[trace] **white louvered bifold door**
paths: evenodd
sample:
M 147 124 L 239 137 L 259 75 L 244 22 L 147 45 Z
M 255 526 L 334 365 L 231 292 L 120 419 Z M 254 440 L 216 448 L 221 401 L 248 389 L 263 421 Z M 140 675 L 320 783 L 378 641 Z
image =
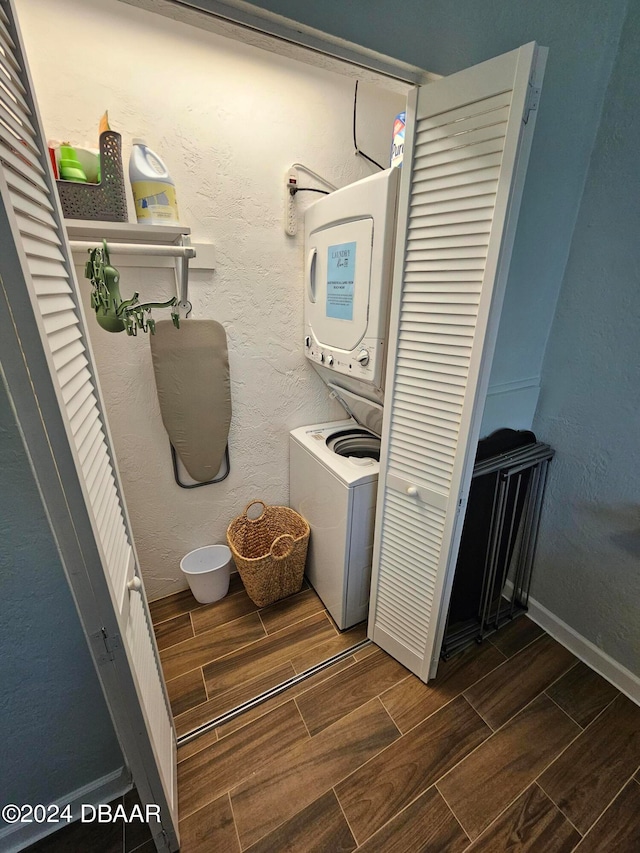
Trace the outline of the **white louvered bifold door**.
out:
M 175 733 L 144 593 L 138 581 L 136 559 L 105 420 L 76 283 L 63 228 L 56 192 L 52 182 L 46 148 L 11 2 L 0 0 L 0 190 L 12 229 L 12 237 L 21 254 L 23 272 L 63 418 L 111 600 L 120 629 L 116 642 L 124 645 L 162 781 L 167 803 L 175 819 L 176 812 L 175 779 Z
M 435 675 L 464 513 L 460 511 L 468 493 L 534 121 L 546 50 L 532 44 L 414 91 L 409 102 L 406 145 L 400 193 L 381 470 L 379 486 L 369 636 L 424 680 Z

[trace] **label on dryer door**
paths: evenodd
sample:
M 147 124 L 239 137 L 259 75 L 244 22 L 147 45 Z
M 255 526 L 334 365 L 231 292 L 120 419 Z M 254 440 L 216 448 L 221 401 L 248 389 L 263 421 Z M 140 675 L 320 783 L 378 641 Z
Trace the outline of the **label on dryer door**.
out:
M 352 321 L 353 317 L 356 246 L 357 242 L 349 242 L 328 247 L 326 306 L 326 316 L 330 318 Z

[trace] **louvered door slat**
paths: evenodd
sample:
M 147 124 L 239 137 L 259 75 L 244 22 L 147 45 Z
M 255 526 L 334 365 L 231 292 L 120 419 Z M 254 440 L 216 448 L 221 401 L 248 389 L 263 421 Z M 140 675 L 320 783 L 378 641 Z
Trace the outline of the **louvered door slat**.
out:
M 418 217 L 430 217 L 444 214 L 475 211 L 492 206 L 495 202 L 495 193 L 491 190 L 487 192 L 473 192 L 467 196 L 461 193 L 451 192 L 451 197 L 443 201 L 429 201 L 429 194 L 421 194 L 412 200 L 410 208 L 412 225 Z
M 16 172 L 34 183 L 40 185 L 43 189 L 47 187 L 42 178 L 44 172 L 37 159 L 27 152 L 21 145 L 19 149 L 16 148 L 16 141 L 12 135 L 0 123 L 0 160 L 11 168 Z
M 126 562 L 114 559 L 113 550 L 113 544 L 114 540 L 126 539 L 117 522 L 117 510 L 110 498 L 114 485 L 114 481 L 109 466 L 101 465 L 90 491 L 92 502 L 96 508 L 101 507 L 100 518 L 98 527 L 105 555 L 111 566 L 112 577 L 126 580 Z M 114 585 L 114 592 L 120 607 L 125 593 L 123 582 L 119 585 Z
M 55 361 L 56 355 L 62 351 L 65 347 L 82 338 L 82 334 L 80 330 L 77 326 L 69 326 L 49 335 L 48 340 L 49 345 Z
M 109 457 L 104 446 L 104 442 L 102 442 L 93 455 L 88 457 L 82 467 L 87 488 L 91 495 L 94 485 L 104 471 L 109 469 L 110 465 Z
M 85 385 L 81 387 L 76 395 L 67 402 L 67 408 L 73 433 L 76 434 L 82 423 L 83 418 L 86 417 L 93 407 L 97 407 L 97 401 L 90 385 Z
M 55 221 L 52 216 L 50 210 L 44 208 L 15 192 L 11 192 L 11 201 L 15 211 L 26 215 L 35 219 L 35 220 L 51 226 L 55 225 Z
M 61 294 L 71 294 L 73 291 L 69 281 L 63 278 L 50 278 L 43 276 L 33 276 L 34 285 L 37 295 L 43 297 Z
M 422 231 L 425 225 L 431 229 L 437 226 L 442 226 L 455 225 L 463 223 L 481 223 L 491 222 L 491 207 L 486 207 L 482 208 L 475 208 L 468 210 L 462 210 L 425 216 L 417 215 L 414 211 L 411 216 L 408 225 L 408 231 Z M 435 230 L 431 233 L 436 233 Z M 423 234 L 420 236 L 427 236 Z
M 25 251 L 29 257 L 64 262 L 64 257 L 59 248 L 51 243 L 23 235 L 23 246 Z
M 466 334 L 465 326 L 474 326 L 475 313 L 474 306 L 459 302 L 458 306 L 442 306 L 435 302 L 438 307 L 458 307 L 458 313 L 453 314 L 431 309 L 425 302 L 407 301 L 403 319 L 408 323 L 423 323 L 426 317 L 435 322 L 425 325 L 436 330 L 442 330 L 443 325 L 452 326 L 462 334 Z
M 413 384 L 425 385 L 433 394 L 441 394 L 443 400 L 459 401 L 463 399 L 465 386 L 462 377 L 445 370 L 438 372 L 432 369 L 438 366 L 433 365 L 415 358 L 398 357 L 398 365 L 402 366 L 404 374 L 407 378 L 407 384 L 411 384 L 409 380 L 413 379 Z
M 470 133 L 476 132 L 480 129 L 491 128 L 500 124 L 505 125 L 508 120 L 510 93 L 505 93 L 502 97 L 502 105 L 487 110 L 480 114 L 467 115 L 451 120 L 452 113 L 447 113 L 447 123 L 434 126 L 432 120 L 418 120 L 417 127 L 421 142 L 425 143 L 432 141 L 452 138 L 464 141 Z
M 101 431 L 100 423 L 97 419 L 87 431 L 85 435 L 82 439 L 78 439 L 78 454 L 81 464 L 83 466 L 88 456 L 95 453 L 99 444 L 104 440 Z
M 445 166 L 453 172 L 456 167 L 468 171 L 485 166 L 484 158 L 501 152 L 504 136 L 498 136 L 489 139 L 485 139 L 474 146 L 462 146 L 431 154 L 428 158 L 423 176 L 428 175 L 429 170 L 441 166 Z
M 486 181 L 497 181 L 500 173 L 500 157 L 497 153 L 494 157 L 495 162 L 485 163 L 484 165 L 461 169 L 457 168 L 452 169 L 450 165 L 439 170 L 431 169 L 423 174 L 415 174 L 415 180 L 416 194 L 432 191 L 439 191 L 467 185 L 473 186 Z
M 474 181 L 479 173 L 484 173 L 488 177 L 495 177 L 499 176 L 502 154 L 500 150 L 480 155 L 444 163 L 437 165 L 427 159 L 423 165 L 416 165 L 413 175 L 416 182 L 416 186 L 422 189 L 429 185 L 438 187 L 459 185 L 467 180 Z
M 64 385 L 61 383 L 62 392 L 63 398 L 67 404 L 71 403 L 78 394 L 82 394 L 83 390 L 90 387 L 91 374 L 86 368 L 82 368 L 69 379 Z
M 490 233 L 491 227 L 491 219 L 487 219 L 479 221 L 449 224 L 436 226 L 432 224 L 429 229 L 429 233 L 415 238 L 418 240 L 423 240 L 426 242 L 434 242 L 438 240 L 463 239 L 467 235 L 471 236 L 476 235 L 485 235 Z
M 7 93 L 6 97 L 11 101 L 20 103 L 24 109 L 25 103 L 23 95 L 25 91 L 18 76 L 15 71 L 7 61 L 6 57 L 0 50 L 0 80 L 4 89 Z
M 478 101 L 472 100 L 458 107 L 448 108 L 441 111 L 436 110 L 432 115 L 419 115 L 416 119 L 417 128 L 426 133 L 441 128 L 449 128 L 459 121 L 464 121 L 473 118 L 478 124 L 482 124 L 482 117 L 492 114 L 497 110 L 511 107 L 511 87 L 507 87 L 504 91 Z M 415 167 L 420 165 L 416 160 Z
M 30 111 L 24 97 L 17 86 L 14 83 L 8 69 L 0 66 L 0 88 L 4 89 L 5 94 L 7 99 L 7 103 L 12 103 L 23 110 L 25 114 L 30 115 Z
M 92 393 L 91 388 L 85 388 L 81 394 L 77 395 L 72 402 L 73 406 L 67 405 L 67 412 L 69 416 L 71 429 L 74 436 L 77 435 L 84 422 L 85 418 L 89 416 L 93 409 L 97 407 L 95 398 Z
M 40 295 L 41 303 L 41 308 L 43 316 L 47 316 L 65 311 L 74 308 L 74 303 L 70 296 L 66 295 Z
M 62 312 L 43 317 L 43 324 L 47 334 L 54 334 L 72 326 L 72 319 L 68 312 Z
M 61 243 L 55 232 L 44 225 L 26 216 L 17 215 L 16 217 L 21 234 L 39 239 L 43 242 L 46 242 L 59 247 Z
M 451 446 L 437 442 L 433 442 L 432 453 L 432 457 L 433 461 L 439 460 L 444 465 L 448 468 L 448 462 L 450 455 Z M 413 446 L 419 449 L 422 445 L 422 436 L 410 430 L 409 431 L 403 430 L 403 436 L 407 449 Z
M 455 433 L 445 430 L 435 429 L 434 426 L 424 422 L 416 416 L 412 417 L 406 417 L 403 412 L 399 411 L 395 420 L 399 428 L 403 429 L 406 435 L 414 435 L 422 441 L 428 440 L 432 442 L 434 448 L 447 451 L 455 448 L 457 444 Z
M 494 194 L 496 190 L 497 178 L 487 178 L 482 169 L 478 181 L 476 178 L 477 172 L 472 172 L 473 180 L 468 180 L 469 176 L 465 174 L 465 181 L 461 175 L 457 183 L 440 188 L 433 187 L 431 181 L 423 181 L 416 185 L 416 190 L 413 197 L 413 206 L 423 203 L 435 204 L 440 201 L 454 201 L 458 199 L 471 198 Z
M 16 73 L 16 65 L 13 61 L 11 51 L 8 55 L 2 48 L 2 41 L 0 38 L 0 73 L 3 74 L 3 79 L 5 78 L 11 81 L 18 89 L 22 94 L 26 94 L 26 90 L 22 84 L 19 74 Z
M 389 463 L 393 468 L 395 472 L 400 474 L 405 478 L 409 478 L 413 483 L 424 486 L 440 494 L 445 494 L 450 477 L 451 466 L 446 470 L 436 469 L 432 462 L 416 465 L 410 449 L 405 453 L 395 450 L 389 450 Z
M 5 173 L 5 177 L 9 186 L 16 191 L 18 199 L 22 198 L 30 201 L 39 207 L 51 212 L 53 208 L 46 192 L 41 189 L 32 182 L 24 179 L 12 169 L 7 169 Z
M 5 56 L 10 65 L 19 71 L 20 67 L 15 55 L 16 45 L 8 29 L 9 20 L 1 19 L 0 22 L 0 48 Z
M 103 476 L 101 480 L 97 481 L 94 487 L 94 495 L 93 497 L 96 515 L 102 520 L 105 516 L 105 512 L 110 502 L 111 491 L 110 486 L 112 475 L 108 470 Z
M 115 562 L 113 558 L 113 543 L 118 538 L 117 509 L 113 502 L 109 502 L 98 527 L 103 545 L 105 556 L 112 567 L 112 571 L 117 572 L 119 567 Z M 93 482 L 101 482 L 101 476 L 110 468 L 105 460 L 99 461 Z M 115 590 L 117 596 L 121 596 L 121 589 L 118 585 Z M 94 493 L 91 487 L 90 492 Z M 94 502 L 96 498 L 91 498 Z
M 428 388 L 430 399 L 438 400 L 453 406 L 461 406 L 464 398 L 462 391 L 456 393 L 454 384 L 447 385 L 445 381 L 436 382 L 425 378 L 426 372 L 420 369 L 416 362 L 410 363 L 405 359 L 399 359 L 398 364 L 403 370 L 407 377 L 406 386 L 418 389 Z M 446 379 L 443 375 L 442 380 Z
M 480 258 L 484 256 L 488 244 L 488 240 L 482 241 L 475 238 L 462 239 L 448 243 L 442 241 L 443 245 L 430 245 L 428 240 L 424 238 L 417 240 L 413 256 L 415 260 L 428 260 L 432 259 L 447 260 L 464 258 L 471 259 Z
M 423 284 L 422 288 L 407 289 L 407 304 L 411 306 L 412 311 L 419 310 L 425 304 L 429 304 L 431 311 L 436 312 L 450 313 L 458 310 L 463 312 L 465 307 L 472 312 L 479 302 L 479 294 L 475 292 L 468 293 L 466 288 L 459 287 L 455 292 L 447 292 L 437 284 Z
M 35 140 L 35 134 L 28 120 L 27 119 L 17 115 L 19 111 L 17 106 L 8 98 L 4 98 L 4 102 L 0 102 L 0 121 L 21 144 L 27 147 L 36 155 L 39 153 Z
M 4 103 L 14 111 L 14 108 L 27 117 L 31 116 L 31 110 L 28 105 L 18 81 L 15 77 L 10 68 L 6 64 L 0 64 L 0 85 L 5 91 L 6 95 L 3 99 Z M 0 53 L 0 60 L 5 58 Z
M 404 599 L 402 588 L 397 586 L 398 581 L 404 573 L 405 568 L 401 562 L 393 562 L 392 564 L 395 571 L 395 577 L 385 582 L 385 590 L 389 597 L 398 607 Z M 418 601 L 406 605 L 407 621 L 405 628 L 407 637 L 411 637 L 411 621 L 416 620 L 421 621 L 425 619 L 424 615 L 421 611 Z M 434 590 L 434 585 L 426 582 L 416 584 L 416 598 L 424 599 L 428 601 L 432 598 Z
M 8 185 L 13 189 L 26 198 L 47 209 L 52 209 L 44 190 L 43 190 L 34 183 L 25 179 L 17 172 L 11 168 L 7 168 L 5 175 Z
M 468 357 L 454 355 L 455 351 L 452 347 L 448 352 L 436 353 L 431 352 L 428 344 L 421 343 L 417 340 L 412 340 L 408 337 L 399 344 L 397 351 L 399 357 L 405 357 L 428 363 L 433 371 L 459 377 L 466 377 L 466 369 L 468 365 Z
M 467 122 L 472 128 L 461 135 L 455 133 L 434 139 L 432 133 L 424 132 L 418 124 L 417 140 L 415 148 L 416 156 L 435 156 L 444 153 L 450 153 L 482 143 L 503 139 L 506 131 L 506 122 L 493 123 L 475 128 L 475 119 Z M 452 130 L 457 126 L 453 125 Z
M 94 425 L 98 425 L 98 429 L 102 429 L 102 423 L 98 412 L 94 410 L 89 412 L 80 420 L 78 428 L 74 430 L 74 438 L 77 447 L 81 447 L 84 443 L 88 434 L 94 429 Z
M 121 565 L 123 578 L 126 582 L 127 571 L 131 556 L 131 548 L 125 530 L 119 527 L 117 535 L 117 550 L 114 549 L 112 558 L 116 565 Z M 122 596 L 127 595 L 126 583 L 124 583 L 121 589 Z
M 458 497 L 470 478 L 468 443 L 477 440 L 479 397 L 477 388 L 499 258 L 504 251 L 507 210 L 515 203 L 512 182 L 524 132 L 523 117 L 530 73 L 534 65 L 535 49 L 532 45 L 421 89 L 415 98 L 412 133 L 406 136 L 400 204 L 405 206 L 396 253 L 396 297 L 392 311 L 390 351 L 396 355 L 385 398 L 385 424 L 374 551 L 373 591 L 370 623 L 373 639 L 426 681 L 438 652 L 438 633 L 446 579 L 456 548 Z
M 453 235 L 430 235 L 416 238 L 416 248 L 430 250 L 442 248 L 449 249 L 456 247 L 471 247 L 480 246 L 487 247 L 490 230 L 489 223 L 480 224 L 475 230 L 470 229 L 470 233 L 461 233 Z
M 423 519 L 416 516 L 415 518 L 404 513 L 405 504 L 403 503 L 404 495 L 399 495 L 394 492 L 390 492 L 388 499 L 389 508 L 395 508 L 394 523 L 394 528 L 402 529 L 406 529 L 414 535 L 420 536 L 424 535 L 434 542 L 439 542 L 444 529 L 444 524 L 435 515 L 430 518 Z
M 83 370 L 87 368 L 89 363 L 81 350 L 73 359 L 66 360 L 68 361 L 57 368 L 61 387 L 65 387 L 69 383 Z

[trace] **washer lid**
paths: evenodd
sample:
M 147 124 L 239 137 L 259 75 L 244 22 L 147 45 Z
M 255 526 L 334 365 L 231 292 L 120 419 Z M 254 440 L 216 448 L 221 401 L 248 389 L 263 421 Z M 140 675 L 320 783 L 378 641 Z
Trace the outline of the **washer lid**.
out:
M 382 430 L 383 414 L 383 407 L 379 404 L 340 387 L 332 383 L 328 383 L 328 387 L 331 389 L 333 394 L 347 412 L 358 424 L 381 437 Z

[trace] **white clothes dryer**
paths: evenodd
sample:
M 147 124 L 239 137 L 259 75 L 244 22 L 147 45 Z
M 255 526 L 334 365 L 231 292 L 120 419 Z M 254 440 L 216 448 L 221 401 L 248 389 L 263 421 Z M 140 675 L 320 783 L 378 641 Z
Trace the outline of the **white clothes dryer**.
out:
M 307 566 L 307 577 L 340 629 L 344 630 L 366 619 L 368 612 L 380 446 L 380 435 L 352 419 L 297 428 L 290 433 L 290 505 L 309 522 L 311 529 Z
M 382 402 L 386 361 L 391 282 L 398 188 L 400 170 L 396 168 L 384 171 L 339 189 L 311 205 L 305 214 L 305 248 L 306 254 L 304 311 L 305 315 L 304 352 L 325 382 L 333 383 L 370 399 Z

